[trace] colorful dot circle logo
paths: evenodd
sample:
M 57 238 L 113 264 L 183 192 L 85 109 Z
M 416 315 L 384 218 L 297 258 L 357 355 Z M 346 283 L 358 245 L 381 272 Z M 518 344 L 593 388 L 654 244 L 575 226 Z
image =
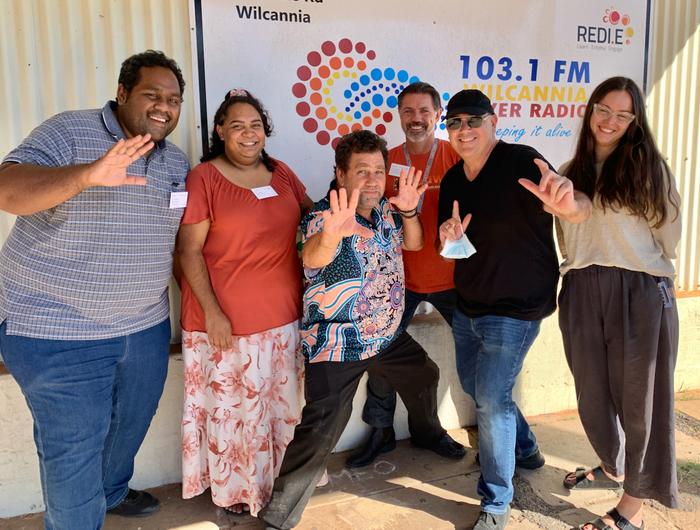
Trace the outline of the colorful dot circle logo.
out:
M 629 45 L 634 34 L 634 30 L 630 25 L 631 19 L 629 15 L 623 14 L 611 7 L 611 8 L 605 10 L 602 19 L 604 23 L 614 26 L 619 26 L 625 27 L 624 34 L 626 40 L 625 43 Z
M 404 69 L 376 66 L 377 53 L 362 42 L 354 42 L 347 38 L 342 38 L 338 42 L 324 41 L 318 49 L 307 53 L 306 62 L 297 68 L 297 81 L 291 88 L 293 95 L 299 100 L 296 105 L 296 113 L 301 117 L 304 130 L 313 135 L 320 145 L 330 145 L 334 148 L 341 137 L 349 132 L 361 129 L 372 130 L 380 135 L 386 134 L 386 125 L 394 119 L 392 110 L 398 105 L 397 96 L 406 85 L 421 80 Z
M 441 97 L 444 102 L 442 105 L 443 107 L 443 111 L 441 114 L 439 122 L 439 130 L 446 130 L 446 126 L 444 122 L 446 115 L 447 102 L 448 102 L 450 98 L 450 94 L 447 92 L 443 92 Z M 465 83 L 463 88 L 466 89 L 470 87 Z

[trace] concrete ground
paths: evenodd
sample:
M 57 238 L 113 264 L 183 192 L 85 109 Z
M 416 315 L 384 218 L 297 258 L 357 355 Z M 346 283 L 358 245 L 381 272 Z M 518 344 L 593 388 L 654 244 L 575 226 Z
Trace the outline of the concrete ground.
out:
M 305 511 L 298 530 L 417 530 L 470 529 L 478 516 L 479 504 L 476 491 L 479 469 L 472 450 L 461 462 L 447 461 L 427 451 L 416 449 L 404 440 L 394 452 L 383 455 L 373 466 L 351 471 L 342 467 L 347 453 L 334 454 L 329 465 L 330 483 L 317 491 Z M 536 471 L 517 471 L 514 481 L 516 493 L 508 529 L 568 529 L 603 513 L 617 503 L 618 493 L 602 491 L 569 491 L 561 485 L 566 471 L 596 462 L 595 456 L 587 441 L 577 415 L 564 413 L 529 418 L 547 461 L 545 467 Z M 700 391 L 683 393 L 677 396 L 677 454 L 682 507 L 671 511 L 656 502 L 649 502 L 645 510 L 645 526 L 647 530 L 700 529 Z M 251 516 L 234 516 L 213 505 L 206 494 L 187 501 L 181 499 L 179 483 L 151 490 L 163 502 L 159 513 L 144 519 L 127 519 L 115 516 L 107 516 L 105 530 L 193 530 L 262 529 L 261 523 Z M 0 528 L 7 530 L 35 530 L 43 527 L 41 513 L 9 519 L 0 519 Z M 466 445 L 475 438 L 466 429 L 450 433 Z

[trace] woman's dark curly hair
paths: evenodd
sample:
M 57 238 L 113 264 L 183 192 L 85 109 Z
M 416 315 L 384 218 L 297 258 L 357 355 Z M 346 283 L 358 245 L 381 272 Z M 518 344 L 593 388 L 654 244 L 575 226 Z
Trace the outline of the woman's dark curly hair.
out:
M 224 99 L 217 110 L 214 117 L 214 126 L 211 134 L 210 143 L 207 150 L 200 160 L 202 162 L 209 161 L 219 156 L 225 152 L 224 142 L 221 138 L 216 130 L 217 125 L 221 126 L 224 123 L 228 109 L 232 106 L 238 103 L 243 103 L 251 105 L 258 113 L 262 121 L 264 133 L 266 137 L 270 137 L 273 130 L 273 124 L 267 112 L 259 100 L 246 90 L 242 89 L 233 89 L 226 94 Z M 274 171 L 276 163 L 263 148 L 261 155 L 261 159 L 268 171 Z

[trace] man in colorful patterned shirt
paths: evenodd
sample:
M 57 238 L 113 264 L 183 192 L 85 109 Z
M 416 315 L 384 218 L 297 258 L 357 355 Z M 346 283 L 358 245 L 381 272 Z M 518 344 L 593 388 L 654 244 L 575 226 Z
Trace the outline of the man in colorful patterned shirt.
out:
M 400 125 L 405 135 L 405 142 L 389 150 L 388 157 L 389 167 L 384 196 L 388 198 L 395 194 L 401 169 L 413 167 L 421 171 L 428 186 L 418 207 L 425 243 L 422 249 L 403 253 L 405 277 L 405 307 L 400 326 L 407 329 L 420 302 L 429 302 L 451 327 L 457 295 L 454 285 L 454 263 L 441 257 L 433 243 L 437 237 L 437 214 L 440 183 L 445 172 L 461 159 L 447 141 L 435 137 L 435 128 L 442 111 L 439 92 L 428 83 L 417 81 L 405 87 L 398 96 L 398 114 Z M 372 373 L 367 380 L 367 397 L 362 416 L 363 421 L 372 427 L 367 442 L 347 459 L 346 466 L 351 468 L 367 466 L 380 454 L 393 450 L 396 445 L 395 434 L 393 426 L 396 403 L 396 393 L 386 380 Z M 449 458 L 460 458 L 464 456 L 464 449 L 440 455 Z
M 302 346 L 306 361 L 306 405 L 292 441 L 287 449 L 270 503 L 259 515 L 271 528 L 288 529 L 296 525 L 324 470 L 329 456 L 350 418 L 353 397 L 364 372 L 382 374 L 396 389 L 407 407 L 412 442 L 419 447 L 456 444 L 441 427 L 437 414 L 437 386 L 439 370 L 423 349 L 399 325 L 404 308 L 404 278 L 401 251 L 422 248 L 423 234 L 416 208 L 426 185 L 419 186 L 421 173 L 411 170 L 401 176 L 398 194 L 388 200 L 383 197 L 388 156 L 385 141 L 370 131 L 358 131 L 343 137 L 336 147 L 336 178 L 328 197 L 318 202 L 302 222 L 303 245 L 302 256 L 307 283 L 302 328 Z

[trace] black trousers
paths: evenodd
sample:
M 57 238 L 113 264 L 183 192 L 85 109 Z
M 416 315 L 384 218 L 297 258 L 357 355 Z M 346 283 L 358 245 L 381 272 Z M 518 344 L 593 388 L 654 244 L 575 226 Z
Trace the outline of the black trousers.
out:
M 580 418 L 588 438 L 606 470 L 616 475 L 625 474 L 624 491 L 635 497 L 656 500 L 671 508 L 678 506 L 678 492 L 675 451 L 674 408 L 674 371 L 678 352 L 679 324 L 675 299 L 671 299 L 665 308 L 658 284 L 662 280 L 673 291 L 673 280 L 618 268 L 593 265 L 583 269 L 570 271 L 565 274 L 559 298 L 559 318 L 567 360 L 574 377 Z
M 360 361 L 307 363 L 305 379 L 306 404 L 292 441 L 287 448 L 279 475 L 274 484 L 271 501 L 257 516 L 269 525 L 284 530 L 292 528 L 298 524 L 303 511 L 326 467 L 329 456 L 341 435 L 351 415 L 353 398 L 364 371 L 385 377 L 398 392 L 407 408 L 410 436 L 417 445 L 428 446 L 440 439 L 445 433 L 437 416 L 437 387 L 440 370 L 417 342 L 404 331 L 389 346 L 374 357 Z
M 396 406 L 396 392 L 386 379 L 370 373 L 367 383 L 367 397 L 362 416 L 363 421 L 374 428 L 381 429 L 393 426 Z M 457 293 L 455 289 L 430 293 L 419 293 L 406 289 L 405 294 L 405 309 L 400 325 L 403 330 L 407 329 L 420 302 L 427 301 L 440 313 L 450 327 L 457 301 Z

